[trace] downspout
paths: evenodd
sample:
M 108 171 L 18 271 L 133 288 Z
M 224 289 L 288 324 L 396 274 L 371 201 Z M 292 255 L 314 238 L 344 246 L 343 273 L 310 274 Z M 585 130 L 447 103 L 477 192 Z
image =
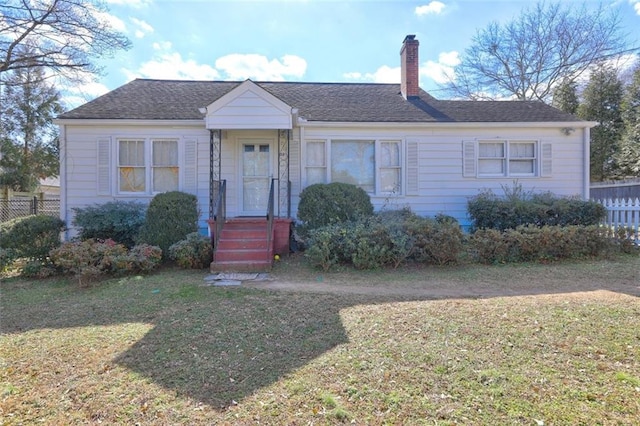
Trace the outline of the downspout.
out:
M 214 210 L 214 200 L 213 187 L 214 169 L 213 146 L 214 137 L 212 129 L 209 129 L 210 137 L 210 157 L 209 190 L 209 219 L 213 218 L 214 213 L 213 208 Z
M 583 160 L 584 164 L 583 171 L 583 197 L 586 201 L 590 199 L 590 127 L 585 127 L 583 133 L 583 149 L 584 155 Z
M 59 127 L 59 140 L 60 148 L 59 146 L 60 162 L 59 176 L 60 188 L 60 218 L 65 224 L 65 230 L 62 232 L 61 237 L 63 241 L 68 241 L 69 237 L 69 225 L 67 221 L 67 160 L 66 147 L 67 143 L 66 136 L 66 125 L 60 124 Z

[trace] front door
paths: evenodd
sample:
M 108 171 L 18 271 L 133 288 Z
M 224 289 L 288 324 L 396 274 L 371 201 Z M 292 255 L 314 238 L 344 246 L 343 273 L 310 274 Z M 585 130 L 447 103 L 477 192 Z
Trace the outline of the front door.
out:
M 242 166 L 241 187 L 242 213 L 245 215 L 266 215 L 268 206 L 268 199 L 271 179 L 272 175 L 272 144 L 270 140 L 266 139 L 252 139 L 250 140 L 241 140 L 241 158 Z

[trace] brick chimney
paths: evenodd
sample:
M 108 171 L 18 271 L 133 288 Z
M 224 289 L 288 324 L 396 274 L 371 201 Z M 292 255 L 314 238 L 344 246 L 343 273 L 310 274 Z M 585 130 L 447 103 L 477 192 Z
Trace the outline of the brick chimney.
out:
M 401 94 L 406 99 L 416 98 L 419 97 L 419 61 L 418 52 L 419 42 L 415 39 L 415 35 L 407 35 L 404 40 L 400 53 L 401 59 Z

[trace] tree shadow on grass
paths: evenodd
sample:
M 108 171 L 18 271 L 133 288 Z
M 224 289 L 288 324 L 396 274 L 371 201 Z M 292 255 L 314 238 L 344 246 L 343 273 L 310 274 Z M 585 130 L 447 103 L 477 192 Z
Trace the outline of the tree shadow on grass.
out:
M 305 365 L 313 359 L 349 341 L 339 315 L 341 310 L 352 305 L 355 301 L 329 295 L 279 294 L 256 291 L 217 304 L 195 303 L 158 320 L 152 330 L 115 361 L 152 379 L 160 385 L 201 401 L 215 408 L 224 408 L 273 383 Z M 364 303 L 371 299 L 360 298 Z
M 149 284 L 146 278 L 135 283 L 126 278 L 119 283 L 114 280 L 90 289 L 74 289 L 62 284 L 50 287 L 47 294 L 38 295 L 35 289 L 29 289 L 29 303 L 21 305 L 3 297 L 0 303 L 0 331 L 4 334 L 51 328 L 59 329 L 140 322 L 154 325 L 150 331 L 112 361 L 184 397 L 192 398 L 217 409 L 223 409 L 274 383 L 337 346 L 348 342 L 348 337 L 341 321 L 340 311 L 353 305 L 383 302 L 391 299 L 369 296 L 271 292 L 253 289 L 204 287 L 197 284 Z M 125 297 L 117 297 L 121 286 L 136 286 L 136 291 Z
M 153 329 L 116 358 L 115 362 L 150 379 L 162 387 L 219 409 L 227 407 L 274 383 L 308 364 L 312 360 L 349 341 L 340 314 L 342 310 L 358 305 L 414 300 L 534 295 L 566 292 L 567 288 L 560 287 L 551 289 L 527 284 L 529 280 L 517 288 L 501 289 L 502 294 L 486 294 L 486 288 L 492 287 L 481 283 L 466 294 L 451 294 L 442 289 L 439 297 L 432 294 L 394 294 L 308 293 L 240 288 L 232 289 L 201 286 L 202 278 L 185 272 L 164 272 L 153 278 L 113 280 L 90 289 L 70 289 L 67 283 L 52 284 L 38 292 L 37 284 L 9 292 L 0 299 L 0 328 L 3 333 L 16 333 L 34 329 L 79 327 L 137 322 L 152 324 Z M 638 296 L 639 288 L 634 276 L 611 290 Z M 570 291 L 590 291 L 607 287 L 601 280 L 572 285 Z

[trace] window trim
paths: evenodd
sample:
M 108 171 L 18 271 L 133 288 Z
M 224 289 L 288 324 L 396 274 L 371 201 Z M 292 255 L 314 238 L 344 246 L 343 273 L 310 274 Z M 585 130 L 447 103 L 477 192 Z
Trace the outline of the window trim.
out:
M 479 178 L 502 178 L 506 177 L 529 178 L 533 178 L 542 177 L 541 156 L 542 142 L 538 139 L 478 139 L 476 142 L 477 149 L 474 155 L 474 159 L 476 164 L 476 172 L 475 176 Z M 480 157 L 480 146 L 483 144 L 497 144 L 499 143 L 503 144 L 503 151 L 504 153 L 502 157 Z M 482 160 L 501 159 L 502 163 L 503 173 L 482 173 L 480 165 Z M 513 145 L 524 145 L 527 144 L 533 144 L 533 157 L 512 157 L 511 153 Z M 532 173 L 517 173 L 511 172 L 511 161 L 532 161 L 534 169 Z M 463 155 L 468 155 L 465 149 Z
M 154 142 L 172 141 L 176 143 L 178 175 L 178 181 L 176 190 L 182 190 L 184 183 L 184 176 L 183 145 L 182 138 L 176 137 L 155 137 L 151 136 L 139 137 L 134 137 L 120 136 L 115 138 L 115 192 L 117 195 L 130 196 L 152 196 L 166 191 L 154 191 L 153 184 L 153 172 L 156 167 L 153 163 L 153 150 Z M 143 191 L 121 191 L 121 175 L 120 170 L 123 166 L 120 165 L 120 142 L 125 141 L 143 141 L 145 187 Z

